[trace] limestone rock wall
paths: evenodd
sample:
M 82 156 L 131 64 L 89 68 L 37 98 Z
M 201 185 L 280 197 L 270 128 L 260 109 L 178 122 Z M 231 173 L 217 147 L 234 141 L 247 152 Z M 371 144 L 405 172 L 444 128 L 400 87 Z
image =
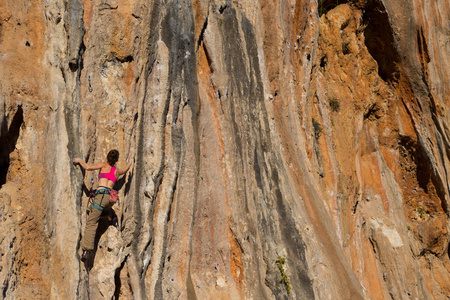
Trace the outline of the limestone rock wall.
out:
M 338 0 L 241 1 L 223 0 L 162 1 L 74 0 L 0 1 L 0 225 L 0 294 L 3 299 L 87 299 L 87 273 L 80 259 L 87 193 L 97 172 L 86 172 L 71 163 L 75 156 L 93 164 L 105 160 L 106 153 L 114 147 L 121 152 L 119 167 L 130 157 L 134 162 L 131 171 L 116 183 L 122 203 L 114 208 L 120 222 L 117 228 L 101 222 L 89 281 L 90 299 L 447 299 L 450 294 L 449 211 L 450 122 L 449 107 L 450 57 L 449 2 L 441 0 Z

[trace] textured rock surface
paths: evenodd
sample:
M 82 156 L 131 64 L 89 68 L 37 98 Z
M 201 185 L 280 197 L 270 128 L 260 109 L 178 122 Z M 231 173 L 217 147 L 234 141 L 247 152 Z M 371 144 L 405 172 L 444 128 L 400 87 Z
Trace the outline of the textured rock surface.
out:
M 87 299 L 86 271 L 80 261 L 80 240 L 85 219 L 86 190 L 95 175 L 70 164 L 73 157 L 82 157 L 89 163 L 103 161 L 108 149 L 117 148 L 123 159 L 134 158 L 133 169 L 117 183 L 123 204 L 114 208 L 120 220 L 118 228 L 102 224 L 90 280 L 90 299 L 447 299 L 450 294 L 449 211 L 450 121 L 449 100 L 450 61 L 449 2 L 444 0 L 260 1 L 201 0 L 157 1 L 78 0 L 14 1 L 0 0 L 0 225 L 0 292 L 4 299 Z M 283 271 L 289 280 L 290 294 L 281 279 Z M 286 258 L 282 271 L 276 263 L 278 257 Z

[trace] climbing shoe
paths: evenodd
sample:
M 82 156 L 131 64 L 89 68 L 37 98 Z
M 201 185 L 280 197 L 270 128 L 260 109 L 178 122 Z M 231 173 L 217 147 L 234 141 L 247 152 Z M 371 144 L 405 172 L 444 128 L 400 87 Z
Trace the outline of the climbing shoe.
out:
M 90 257 L 90 251 L 84 250 L 82 255 L 81 257 L 81 261 L 84 262 L 88 261 L 88 260 Z

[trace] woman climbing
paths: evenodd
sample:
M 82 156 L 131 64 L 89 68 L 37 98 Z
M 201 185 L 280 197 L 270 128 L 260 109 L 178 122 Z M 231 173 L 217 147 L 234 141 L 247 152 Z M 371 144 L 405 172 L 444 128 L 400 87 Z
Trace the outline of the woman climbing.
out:
M 124 169 L 119 169 L 115 167 L 115 165 L 119 158 L 119 152 L 114 149 L 107 154 L 107 162 L 102 162 L 95 165 L 89 165 L 79 158 L 75 158 L 73 161 L 74 164 L 80 164 L 86 171 L 91 171 L 100 169 L 100 172 L 98 176 L 98 188 L 95 192 L 95 197 L 88 210 L 88 215 L 82 240 L 81 245 L 83 252 L 81 259 L 84 263 L 88 260 L 94 248 L 95 238 L 99 220 L 103 210 L 106 208 L 110 208 L 114 203 L 110 201 L 110 193 L 112 193 L 112 189 L 117 178 L 126 173 L 130 168 L 132 161 L 130 160 Z

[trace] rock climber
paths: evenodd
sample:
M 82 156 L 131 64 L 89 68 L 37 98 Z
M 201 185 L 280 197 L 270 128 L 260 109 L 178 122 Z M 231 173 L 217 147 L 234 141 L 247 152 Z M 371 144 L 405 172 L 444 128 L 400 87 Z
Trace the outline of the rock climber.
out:
M 117 169 L 115 166 L 119 158 L 119 152 L 115 149 L 108 152 L 107 157 L 107 162 L 102 162 L 95 165 L 90 165 L 86 163 L 80 158 L 75 158 L 73 161 L 74 164 L 80 164 L 86 171 L 100 170 L 98 177 L 98 188 L 95 192 L 95 196 L 87 211 L 88 214 L 83 237 L 81 242 L 81 246 L 83 251 L 81 259 L 84 262 L 88 261 L 89 257 L 91 256 L 94 249 L 95 237 L 99 220 L 104 209 L 113 207 L 114 202 L 110 202 L 110 195 L 114 192 L 113 188 L 117 178 L 126 173 L 131 165 L 132 161 L 131 158 L 124 169 Z

